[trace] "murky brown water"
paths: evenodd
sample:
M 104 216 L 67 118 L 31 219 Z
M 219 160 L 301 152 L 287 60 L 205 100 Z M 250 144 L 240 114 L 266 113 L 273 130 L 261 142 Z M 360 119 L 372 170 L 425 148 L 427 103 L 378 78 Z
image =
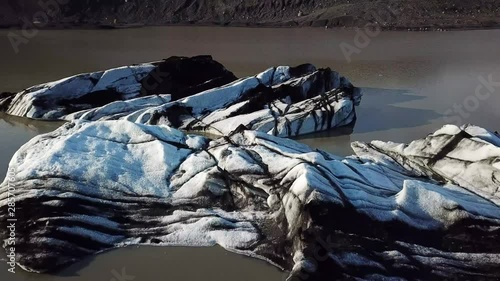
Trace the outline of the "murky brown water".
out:
M 60 272 L 57 276 L 49 275 L 32 274 L 20 271 L 13 274 L 7 273 L 7 267 L 2 264 L 0 266 L 0 280 L 11 281 L 161 281 L 217 281 L 221 280 L 242 281 L 286 281 L 286 274 L 267 264 L 263 261 L 252 259 L 232 253 L 226 251 L 220 247 L 208 248 L 155 247 L 129 247 L 108 252 L 85 260 Z
M 336 31 L 320 29 L 255 29 L 200 27 L 160 27 L 156 28 L 120 30 L 93 30 L 42 31 L 28 43 L 19 47 L 19 53 L 15 54 L 6 36 L 8 31 L 0 29 L 0 91 L 15 91 L 36 84 L 83 72 L 100 70 L 112 67 L 156 60 L 174 55 L 187 55 L 210 54 L 239 76 L 252 75 L 274 65 L 294 65 L 307 62 L 335 69 L 351 79 L 357 86 L 365 88 L 362 104 L 358 109 L 358 121 L 353 131 L 325 132 L 300 138 L 301 142 L 342 155 L 351 155 L 349 143 L 353 141 L 366 141 L 377 139 L 404 142 L 424 136 L 446 123 L 473 123 L 494 130 L 500 130 L 500 30 L 430 33 L 385 32 L 372 39 L 368 45 L 352 56 L 352 61 L 348 62 L 338 46 L 343 42 L 354 46 L 355 31 Z M 24 274 L 8 275 L 4 262 L 0 264 L 0 280 L 83 280 L 113 280 L 113 270 L 120 271 L 126 267 L 126 273 L 138 280 L 283 280 L 282 272 L 260 261 L 238 256 L 219 249 L 152 248 L 144 247 L 116 250 L 85 261 L 55 276 Z M 54 129 L 58 124 L 28 120 L 0 115 L 0 176 L 4 178 L 9 160 L 17 149 L 31 137 Z M 479 76 L 488 81 L 490 75 L 495 85 L 480 88 L 481 99 L 474 92 L 481 84 Z M 450 114 L 455 105 L 463 108 L 461 113 Z

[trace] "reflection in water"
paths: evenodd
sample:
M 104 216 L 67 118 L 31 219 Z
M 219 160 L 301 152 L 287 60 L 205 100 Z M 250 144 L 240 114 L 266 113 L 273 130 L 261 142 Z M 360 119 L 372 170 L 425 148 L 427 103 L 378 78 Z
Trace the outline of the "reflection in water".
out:
M 3 128 L 8 126 L 9 127 L 22 129 L 29 133 L 35 134 L 35 135 L 47 133 L 52 131 L 59 127 L 66 122 L 62 121 L 42 121 L 8 115 L 4 113 L 0 113 L 0 127 Z
M 28 273 L 20 271 L 15 274 L 8 275 L 8 279 L 1 278 L 7 269 L 4 263 L 0 263 L 0 280 L 19 281 L 80 281 L 113 281 L 151 281 L 162 280 L 185 281 L 233 280 L 244 281 L 280 281 L 285 280 L 287 274 L 261 260 L 248 258 L 243 256 L 228 252 L 219 247 L 203 248 L 166 247 L 151 247 L 143 246 L 139 247 L 128 247 L 107 252 L 94 257 L 90 257 L 54 275 Z M 122 277 L 131 277 L 121 280 L 115 275 L 121 275 L 125 273 Z
M 319 149 L 327 151 L 339 156 L 347 156 L 352 155 L 352 150 L 350 146 L 351 142 L 351 136 L 356 126 L 357 120 L 348 126 L 341 127 L 334 130 L 327 131 L 300 136 L 294 139 L 300 142 Z
M 414 101 L 422 101 L 427 97 L 414 95 L 410 91 L 402 90 L 379 89 L 369 88 L 364 88 L 363 91 L 364 94 L 362 103 L 357 112 L 359 122 L 354 131 L 359 134 L 380 132 L 391 129 L 395 129 L 413 127 L 417 127 L 429 124 L 434 120 L 443 116 L 434 110 L 400 106 L 401 103 L 410 103 Z

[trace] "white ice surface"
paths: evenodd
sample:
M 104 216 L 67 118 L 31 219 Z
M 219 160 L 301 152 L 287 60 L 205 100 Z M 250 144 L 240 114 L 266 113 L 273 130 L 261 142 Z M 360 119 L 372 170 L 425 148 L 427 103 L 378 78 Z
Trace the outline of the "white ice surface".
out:
M 79 98 L 90 93 L 109 89 L 113 89 L 122 94 L 124 98 L 128 99 L 136 97 L 140 92 L 141 87 L 140 82 L 154 67 L 154 65 L 147 63 L 143 64 L 116 68 L 105 71 L 91 73 L 81 74 L 55 81 L 31 87 L 16 94 L 7 111 L 8 114 L 31 118 L 50 119 L 57 119 L 64 116 L 65 107 L 57 103 Z
M 407 145 L 379 142 L 354 145 L 359 158 L 352 157 L 344 159 L 319 151 L 289 139 L 278 138 L 262 132 L 245 130 L 210 142 L 203 137 L 191 136 L 167 126 L 143 125 L 126 121 L 79 121 L 65 125 L 54 132 L 36 137 L 17 151 L 9 166 L 17 172 L 13 182 L 5 181 L 0 186 L 0 211 L 8 202 L 8 185 L 16 184 L 17 205 L 29 200 L 42 215 L 32 226 L 95 241 L 112 248 L 138 244 L 199 246 L 221 245 L 229 250 L 259 255 L 259 248 L 273 245 L 262 231 L 279 225 L 279 230 L 271 240 L 293 242 L 294 269 L 306 267 L 313 271 L 317 269 L 303 251 L 301 233 L 304 227 L 316 227 L 309 218 L 308 206 L 347 208 L 380 223 L 398 223 L 416 231 L 445 231 L 463 224 L 493 236 L 500 226 L 499 192 L 487 192 L 497 176 L 498 147 L 493 136 L 478 128 L 468 131 L 473 137 L 465 137 L 460 128 L 448 126 L 426 138 Z M 467 268 L 470 261 L 478 268 L 500 263 L 500 253 L 444 252 L 422 245 L 407 245 L 400 241 L 385 241 L 387 248 L 384 252 L 374 251 L 369 254 L 331 251 L 329 257 L 345 268 L 366 266 L 378 269 L 382 264 L 370 255 L 400 263 L 411 264 L 393 245 L 400 245 L 422 264 L 446 272 L 445 263 L 452 263 L 454 267 Z M 34 231 L 27 243 L 32 243 L 39 249 L 57 246 L 87 252 L 85 244 L 65 242 L 43 235 L 44 231 Z M 64 202 L 82 203 L 91 214 L 68 213 Z M 463 181 L 444 168 L 447 164 L 456 169 L 462 168 L 461 177 L 470 177 Z M 19 252 L 22 261 L 33 261 L 29 252 Z M 423 161 L 422 152 L 429 158 L 440 157 L 433 162 Z M 125 214 L 117 220 L 116 214 Z M 51 251 L 45 253 L 50 258 Z

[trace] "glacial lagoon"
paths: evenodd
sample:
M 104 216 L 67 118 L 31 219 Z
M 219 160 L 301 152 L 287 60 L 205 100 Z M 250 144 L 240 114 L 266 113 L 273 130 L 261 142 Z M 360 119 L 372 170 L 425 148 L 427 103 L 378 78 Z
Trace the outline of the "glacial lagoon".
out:
M 319 29 L 264 29 L 189 27 L 161 27 L 153 28 L 118 30 L 64 30 L 42 31 L 25 45 L 20 46 L 19 53 L 15 53 L 6 37 L 9 31 L 2 29 L 0 47 L 4 67 L 0 69 L 1 85 L 0 91 L 17 91 L 29 86 L 79 73 L 156 60 L 174 55 L 187 55 L 210 54 L 238 76 L 252 75 L 271 66 L 309 63 L 334 69 L 350 79 L 357 86 L 363 88 L 364 97 L 357 111 L 358 119 L 354 127 L 299 137 L 299 142 L 343 156 L 352 154 L 349 144 L 353 141 L 368 141 L 376 139 L 387 141 L 405 142 L 422 137 L 451 122 L 471 123 L 493 130 L 498 130 L 500 92 L 500 50 L 500 31 L 461 31 L 434 33 L 383 32 L 348 60 L 338 47 L 342 43 L 355 44 L 355 32 L 347 30 L 336 31 Z M 216 276 L 218 280 L 247 280 L 281 280 L 284 274 L 262 262 L 237 256 L 218 249 L 148 248 L 143 247 L 116 250 L 79 264 L 56 276 L 36 275 L 18 272 L 13 279 L 6 271 L 5 263 L 0 266 L 0 277 L 9 280 L 113 280 L 113 269 L 118 272 L 124 268 L 128 274 L 149 280 L 147 276 L 158 277 L 184 276 L 190 280 L 210 280 Z M 2 177 L 6 173 L 9 160 L 17 149 L 33 136 L 50 131 L 58 127 L 60 123 L 29 120 L 7 116 L 0 116 L 2 151 Z M 206 274 L 183 276 L 192 267 L 199 268 Z M 234 276 L 217 274 L 226 270 L 229 263 L 234 271 Z M 482 95 L 477 95 L 476 91 L 480 86 Z

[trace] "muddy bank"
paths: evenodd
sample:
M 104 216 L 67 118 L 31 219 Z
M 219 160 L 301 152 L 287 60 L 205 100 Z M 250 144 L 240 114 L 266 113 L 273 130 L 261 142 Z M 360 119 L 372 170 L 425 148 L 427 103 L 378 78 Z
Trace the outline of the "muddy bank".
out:
M 0 4 L 0 27 L 25 27 L 33 24 L 43 28 L 117 28 L 136 27 L 146 25 L 189 25 L 260 26 L 287 27 L 361 27 L 371 23 L 386 29 L 402 29 L 419 30 L 493 28 L 500 26 L 500 0 L 485 0 L 470 2 L 455 0 L 438 1 L 434 0 L 417 1 L 413 0 L 409 1 L 393 0 L 370 2 L 359 0 L 339 0 L 335 1 L 323 0 L 290 0 L 272 1 L 260 0 L 238 1 L 210 0 L 147 0 L 143 1 L 133 0 L 95 0 L 79 1 L 57 0 L 42 1 L 32 0 L 7 0 Z

